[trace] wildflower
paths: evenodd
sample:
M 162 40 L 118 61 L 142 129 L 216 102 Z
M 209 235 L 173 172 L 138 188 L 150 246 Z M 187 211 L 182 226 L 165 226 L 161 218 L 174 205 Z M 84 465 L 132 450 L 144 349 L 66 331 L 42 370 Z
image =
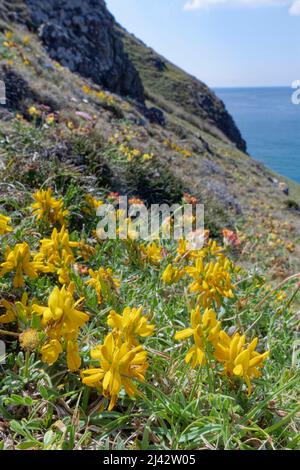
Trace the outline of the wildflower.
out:
M 146 161 L 152 160 L 154 157 L 155 156 L 151 153 L 144 153 L 142 157 L 143 160 Z
M 146 246 L 145 245 L 141 245 L 141 254 L 143 259 L 150 261 L 152 264 L 157 265 L 163 258 L 162 250 L 160 246 L 159 246 L 155 244 L 157 243 L 153 242 L 152 243 Z
M 0 307 L 1 305 L 4 309 L 5 307 L 5 313 L 1 315 L 0 316 L 0 324 L 7 324 L 16 321 L 17 315 L 16 317 L 16 312 L 13 304 L 4 299 L 2 299 L 0 303 Z
M 67 362 L 70 370 L 77 370 L 80 366 L 81 361 L 76 343 L 80 328 L 88 321 L 89 316 L 85 313 L 76 309 L 77 306 L 82 300 L 75 302 L 73 296 L 74 287 L 71 283 L 67 290 L 64 285 L 60 290 L 57 286 L 54 288 L 49 297 L 47 307 L 37 305 L 33 305 L 33 311 L 42 316 L 42 324 L 46 329 L 49 340 L 41 349 L 42 356 L 42 360 L 50 365 L 56 362 L 59 355 L 63 350 L 62 343 L 64 339 L 67 347 Z
M 6 253 L 6 261 L 0 264 L 0 268 L 2 268 L 0 272 L 0 277 L 10 272 L 15 272 L 13 283 L 14 288 L 23 287 L 25 283 L 24 278 L 25 275 L 31 279 L 35 279 L 38 275 L 38 271 L 41 267 L 40 263 L 31 260 L 31 254 L 30 249 L 27 243 L 23 243 L 19 244 L 16 244 L 13 249 L 8 247 Z
M 30 37 L 27 35 L 25 35 L 22 40 L 22 41 L 24 45 L 28 45 L 30 42 Z
M 242 337 L 237 331 L 233 337 L 229 337 L 224 331 L 220 331 L 219 340 L 216 347 L 215 358 L 224 365 L 224 372 L 229 376 L 234 376 L 243 378 L 247 386 L 249 396 L 251 393 L 251 377 L 261 377 L 261 372 L 260 370 L 263 366 L 263 362 L 269 356 L 269 351 L 265 352 L 261 354 L 255 351 L 258 342 L 258 338 L 255 338 L 248 346 L 244 345 L 246 340 L 244 334 Z
M 45 271 L 56 273 L 61 284 L 69 284 L 69 273 L 71 265 L 75 262 L 73 251 L 73 248 L 78 247 L 79 243 L 70 241 L 68 232 L 63 225 L 59 232 L 55 227 L 53 230 L 50 239 L 45 238 L 40 241 L 41 246 L 40 251 L 35 257 L 35 260 L 45 265 Z
M 154 325 L 150 325 L 147 321 L 147 317 L 142 314 L 143 307 L 135 308 L 126 307 L 123 311 L 121 315 L 117 314 L 114 310 L 111 310 L 107 321 L 108 325 L 116 331 L 120 336 L 122 338 L 129 343 L 135 345 L 137 344 L 136 337 L 147 337 L 153 334 L 154 329 Z
M 82 87 L 82 91 L 87 94 L 91 93 L 91 88 L 87 85 L 83 85 Z
M 98 208 L 102 205 L 104 204 L 103 201 L 98 200 L 93 196 L 90 194 L 86 194 L 88 195 L 85 195 L 86 208 L 85 212 L 91 214 L 92 214 L 96 213 Z
M 39 344 L 39 338 L 38 331 L 35 329 L 29 328 L 20 334 L 19 339 L 20 345 L 23 350 L 28 351 L 35 351 L 37 348 Z
M 191 195 L 188 193 L 184 193 L 183 198 L 185 203 L 188 204 L 196 205 L 198 202 L 197 198 L 196 197 Z
M 87 244 L 86 244 L 83 240 L 78 243 L 78 250 L 82 258 L 86 261 L 90 259 L 90 257 L 94 255 L 96 251 L 94 247 Z
M 8 31 L 5 33 L 5 37 L 7 40 L 11 40 L 13 37 L 13 33 L 12 31 Z
M 226 229 L 223 230 L 223 235 L 224 245 L 226 246 L 230 246 L 234 248 L 239 248 L 241 244 L 241 241 L 236 233 L 230 230 Z
M 30 116 L 37 117 L 41 115 L 41 111 L 36 108 L 35 106 L 32 106 L 28 108 L 28 113 Z
M 198 365 L 203 366 L 206 361 L 207 346 L 209 342 L 214 348 L 216 345 L 218 340 L 221 324 L 216 318 L 216 313 L 210 309 L 206 309 L 201 316 L 199 305 L 196 309 L 192 310 L 190 315 L 191 327 L 184 330 L 180 331 L 175 334 L 175 339 L 180 341 L 193 336 L 194 344 L 189 350 L 185 358 L 186 363 L 191 363 L 192 368 L 194 368 Z
M 3 235 L 7 233 L 12 232 L 13 228 L 9 225 L 11 221 L 10 217 L 5 216 L 0 214 L 0 235 Z
M 49 113 L 51 114 L 48 114 L 46 118 L 46 122 L 48 125 L 52 125 L 55 121 L 55 115 L 53 113 Z
M 173 267 L 170 263 L 165 270 L 162 275 L 162 279 L 165 284 L 172 284 L 177 282 L 184 276 L 185 272 L 183 269 L 179 269 L 175 267 Z
M 33 311 L 34 311 L 42 316 L 42 324 L 45 326 L 51 325 L 59 323 L 61 335 L 77 334 L 80 327 L 84 325 L 88 320 L 88 315 L 76 309 L 76 307 L 80 301 L 75 303 L 73 297 L 74 286 L 70 285 L 67 290 L 64 285 L 60 290 L 57 286 L 52 291 L 48 300 L 48 307 L 44 307 L 36 305 L 33 305 Z
M 123 387 L 128 395 L 132 397 L 138 394 L 138 390 L 132 381 L 136 379 L 140 381 L 144 381 L 147 368 L 147 352 L 143 350 L 142 346 L 131 348 L 129 344 L 125 342 L 120 345 L 116 342 L 112 334 L 108 334 L 104 340 L 104 344 L 91 351 L 91 358 L 98 360 L 100 364 L 100 368 L 93 368 L 82 371 L 82 382 L 89 387 L 94 387 L 100 389 L 105 397 L 110 398 L 109 411 L 113 409 L 116 403 L 120 391 Z
M 62 347 L 59 341 L 55 339 L 51 340 L 41 348 L 42 360 L 43 362 L 48 364 L 49 365 L 53 365 L 57 360 L 59 356 L 63 351 Z
M 134 197 L 135 198 L 130 198 L 128 202 L 129 202 L 130 205 L 142 205 L 144 204 L 142 200 L 138 198 Z
M 205 308 L 210 307 L 213 302 L 215 302 L 219 308 L 221 304 L 223 297 L 230 298 L 234 296 L 232 291 L 233 287 L 229 270 L 232 267 L 230 262 L 226 257 L 221 258 L 216 262 L 210 262 L 205 264 L 202 257 L 198 257 L 195 266 L 186 268 L 187 273 L 195 280 L 189 286 L 190 292 L 199 293 L 198 300 L 199 304 Z
M 67 359 L 68 369 L 71 371 L 75 371 L 79 369 L 81 364 L 81 359 L 79 354 L 79 350 L 78 343 L 74 341 L 68 341 L 67 346 Z
M 120 285 L 120 281 L 113 276 L 113 271 L 109 268 L 105 269 L 105 268 L 100 267 L 98 271 L 89 270 L 90 279 L 85 283 L 95 289 L 98 297 L 98 302 L 100 305 L 103 301 L 103 299 L 108 297 L 114 292 L 118 292 Z
M 197 250 L 190 249 L 194 246 L 186 239 L 179 239 L 178 242 L 177 252 L 178 254 L 174 261 L 177 262 L 181 260 L 181 259 L 185 259 L 188 260 L 196 256 L 200 256 L 203 253 L 204 256 L 204 252 Z
M 33 194 L 33 198 L 37 201 L 30 206 L 33 210 L 33 215 L 37 217 L 38 220 L 47 220 L 50 224 L 54 225 L 57 223 L 64 226 L 66 222 L 65 218 L 68 216 L 69 212 L 64 209 L 63 199 L 55 199 L 52 195 L 52 189 L 50 188 L 47 190 L 40 190 Z

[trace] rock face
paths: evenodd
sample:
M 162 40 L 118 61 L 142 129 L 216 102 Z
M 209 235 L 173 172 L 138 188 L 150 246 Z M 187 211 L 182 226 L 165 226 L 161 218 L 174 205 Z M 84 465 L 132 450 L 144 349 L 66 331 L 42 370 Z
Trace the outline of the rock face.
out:
M 90 78 L 96 83 L 101 85 L 113 92 L 125 96 L 129 96 L 139 102 L 144 102 L 144 91 L 140 77 L 124 50 L 122 41 L 114 29 L 115 20 L 106 7 L 104 0 L 24 0 L 28 10 L 27 25 L 32 30 L 37 31 L 51 58 L 69 68 L 72 72 L 76 72 L 85 77 Z

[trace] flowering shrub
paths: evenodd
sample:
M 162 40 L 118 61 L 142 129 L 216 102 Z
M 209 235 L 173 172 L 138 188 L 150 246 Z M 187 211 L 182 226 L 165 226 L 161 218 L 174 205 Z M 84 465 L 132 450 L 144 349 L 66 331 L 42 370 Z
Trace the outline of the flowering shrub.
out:
M 142 242 L 138 238 L 132 220 L 125 217 L 128 228 L 128 238 L 103 241 L 97 239 L 95 230 L 97 223 L 96 211 L 105 201 L 116 202 L 119 195 L 109 194 L 98 199 L 90 194 L 84 195 L 78 204 L 82 208 L 83 218 L 94 222 L 86 232 L 68 230 L 66 223 L 70 212 L 63 197 L 58 197 L 50 188 L 33 193 L 34 202 L 29 209 L 26 221 L 28 232 L 22 232 L 8 215 L 0 214 L 1 249 L 0 270 L 0 337 L 13 339 L 14 346 L 8 351 L 9 363 L 21 370 L 23 361 L 25 383 L 32 381 L 44 387 L 45 379 L 35 376 L 37 369 L 55 381 L 58 393 L 65 388 L 67 396 L 83 397 L 82 413 L 88 413 L 91 406 L 96 416 L 106 408 L 108 412 L 127 413 L 128 408 L 138 410 L 153 403 L 159 416 L 161 412 L 161 393 L 169 408 L 188 398 L 192 407 L 202 399 L 210 401 L 214 397 L 226 396 L 244 403 L 259 397 L 268 383 L 265 372 L 276 359 L 272 357 L 272 340 L 261 335 L 256 326 L 259 321 L 268 322 L 267 311 L 257 318 L 255 314 L 256 295 L 271 296 L 275 305 L 287 303 L 287 293 L 281 288 L 272 295 L 272 289 L 255 276 L 249 282 L 245 271 L 232 260 L 231 252 L 236 255 L 237 242 L 233 232 L 223 231 L 226 238 L 224 246 L 210 239 L 207 230 L 201 234 L 204 244 L 201 249 L 190 249 L 187 240 Z M 135 196 L 129 203 L 142 204 L 141 200 Z M 20 232 L 25 240 L 20 243 Z M 170 393 L 174 402 L 168 402 Z M 92 406 L 96 398 L 97 407 Z

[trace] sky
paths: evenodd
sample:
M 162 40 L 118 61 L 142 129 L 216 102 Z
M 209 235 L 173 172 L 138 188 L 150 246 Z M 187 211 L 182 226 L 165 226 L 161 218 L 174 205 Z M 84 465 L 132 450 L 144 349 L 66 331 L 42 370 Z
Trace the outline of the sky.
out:
M 106 0 L 108 7 L 120 24 L 169 60 L 214 88 L 222 87 L 291 86 L 292 81 L 300 80 L 300 0 Z

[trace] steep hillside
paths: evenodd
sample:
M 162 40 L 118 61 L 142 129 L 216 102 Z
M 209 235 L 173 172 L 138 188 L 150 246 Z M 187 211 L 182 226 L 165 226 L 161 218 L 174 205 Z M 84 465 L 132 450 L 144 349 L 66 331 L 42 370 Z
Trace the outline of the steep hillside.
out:
M 235 143 L 240 150 L 246 151 L 246 143 L 243 139 L 231 116 L 227 112 L 223 103 L 204 83 L 189 75 L 182 70 L 171 63 L 118 25 L 117 29 L 120 33 L 125 45 L 125 48 L 130 58 L 135 65 L 141 76 L 146 91 L 146 95 L 149 101 L 154 103 L 160 107 L 166 112 L 170 112 L 179 118 L 189 122 L 197 128 L 207 131 L 224 140 L 228 140 Z
M 260 229 L 264 231 L 263 241 L 271 235 L 265 230 L 265 219 L 271 219 L 274 226 L 286 224 L 294 229 L 283 231 L 283 244 L 295 246 L 291 251 L 285 251 L 279 258 L 283 272 L 290 272 L 297 259 L 298 248 L 295 243 L 299 236 L 299 187 L 291 183 L 288 197 L 282 179 L 241 151 L 245 144 L 231 117 L 227 113 L 221 101 L 203 84 L 168 62 L 118 26 L 102 1 L 88 0 L 83 2 L 19 0 L 7 1 L 0 4 L 1 29 L 0 50 L 1 55 L 0 78 L 6 83 L 7 105 L 1 108 L 3 140 L 1 154 L 2 164 L 6 169 L 0 176 L 5 183 L 19 182 L 31 186 L 40 183 L 47 174 L 56 181 L 61 181 L 60 174 L 67 171 L 69 176 L 83 185 L 88 181 L 95 191 L 103 188 L 141 197 L 148 202 L 172 202 L 181 200 L 184 193 L 189 193 L 205 204 L 207 226 L 217 237 L 224 227 L 241 228 L 250 221 L 250 232 L 257 235 Z M 48 115 L 53 116 L 51 125 L 47 124 Z M 30 113 L 32 106 L 36 109 L 37 115 Z M 147 107 L 143 104 L 145 94 Z

